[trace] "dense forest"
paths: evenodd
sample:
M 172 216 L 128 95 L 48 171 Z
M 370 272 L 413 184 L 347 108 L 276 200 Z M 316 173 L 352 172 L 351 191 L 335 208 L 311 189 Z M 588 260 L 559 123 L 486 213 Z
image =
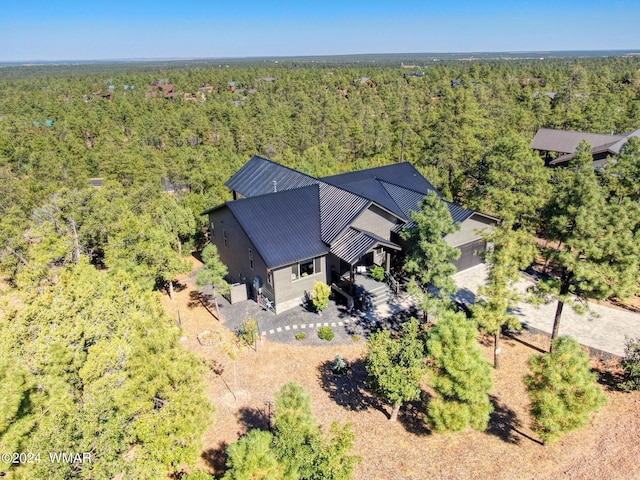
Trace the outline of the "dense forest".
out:
M 45 463 L 14 468 L 15 478 L 111 478 L 122 471 L 132 478 L 158 478 L 196 460 L 200 436 L 213 417 L 203 392 L 204 370 L 178 343 L 179 329 L 160 312 L 157 290 L 171 291 L 173 277 L 191 269 L 184 255 L 204 244 L 202 211 L 230 199 L 223 183 L 253 155 L 258 154 L 317 177 L 409 160 L 449 199 L 498 217 L 508 224 L 566 243 L 572 238 L 559 224 L 559 211 L 573 213 L 572 198 L 588 200 L 632 233 L 624 242 L 638 240 L 639 144 L 631 141 L 613 175 L 601 177 L 579 166 L 570 172 L 551 173 L 530 147 L 535 132 L 542 127 L 604 133 L 627 132 L 640 128 L 640 56 L 584 59 L 449 61 L 409 67 L 390 64 L 247 63 L 232 65 L 105 65 L 62 68 L 53 66 L 0 68 L 0 267 L 3 279 L 0 303 L 0 383 L 12 393 L 0 399 L 0 445 L 3 451 L 68 450 L 91 452 L 101 461 L 83 470 L 72 465 L 64 471 Z M 91 178 L 105 179 L 100 189 L 91 186 Z M 601 199 L 584 196 L 601 187 Z M 563 195 L 555 195 L 562 184 L 572 187 Z M 581 272 L 568 272 L 571 282 Z

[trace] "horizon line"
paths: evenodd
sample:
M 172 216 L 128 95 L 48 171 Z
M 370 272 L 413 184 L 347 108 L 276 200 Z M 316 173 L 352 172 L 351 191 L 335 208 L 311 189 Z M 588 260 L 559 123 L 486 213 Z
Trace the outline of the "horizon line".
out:
M 518 55 L 576 53 L 598 53 L 602 52 L 631 54 L 632 55 L 640 55 L 640 49 L 595 49 L 573 50 L 533 50 L 477 51 L 428 52 L 360 53 L 316 54 L 281 55 L 257 55 L 210 57 L 189 56 L 181 57 L 122 57 L 75 59 L 38 59 L 0 60 L 0 64 L 20 64 L 25 66 L 58 63 L 67 63 L 74 62 L 79 63 L 102 62 L 137 62 L 168 61 L 227 60 L 259 60 L 282 59 L 317 58 L 346 57 L 389 56 L 408 56 L 412 55 L 427 56 L 473 55 L 504 54 Z

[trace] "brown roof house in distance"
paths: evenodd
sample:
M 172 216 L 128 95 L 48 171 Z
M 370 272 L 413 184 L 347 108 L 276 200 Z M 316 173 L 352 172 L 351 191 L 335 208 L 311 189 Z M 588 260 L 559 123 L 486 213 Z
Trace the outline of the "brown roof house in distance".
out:
M 630 137 L 640 137 L 640 129 L 625 134 L 615 135 L 580 132 L 540 128 L 534 137 L 532 145 L 533 149 L 543 152 L 547 166 L 566 166 L 575 155 L 577 148 L 582 141 L 586 141 L 592 146 L 593 168 L 602 168 L 607 162 L 608 156 L 618 155 Z
M 429 192 L 439 193 L 412 165 L 406 162 L 321 178 L 315 178 L 259 156 L 255 156 L 225 183 L 233 192 L 234 200 L 208 210 L 210 241 L 217 246 L 221 260 L 228 267 L 231 283 L 246 285 L 249 296 L 255 299 L 258 291 L 274 305 L 276 314 L 302 304 L 317 281 L 333 284 L 347 278 L 352 282 L 356 269 L 376 265 L 382 266 L 389 272 L 391 265 L 402 259 L 403 249 L 399 234 L 400 230 L 411 223 L 410 213 Z M 495 224 L 496 219 L 443 200 L 460 229 L 446 237 L 449 244 L 462 250 L 456 265 L 460 271 L 483 262 L 478 252 L 486 243 L 478 232 Z

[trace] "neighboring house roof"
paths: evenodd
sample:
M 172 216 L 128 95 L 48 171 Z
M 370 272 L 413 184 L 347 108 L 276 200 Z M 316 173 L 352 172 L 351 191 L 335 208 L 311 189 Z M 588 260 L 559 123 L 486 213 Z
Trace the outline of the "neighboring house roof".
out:
M 264 261 L 268 268 L 276 268 L 302 260 L 325 254 L 330 250 L 321 238 L 318 213 L 320 209 L 319 198 L 319 188 L 316 184 L 296 189 L 246 198 L 229 202 L 226 205 L 240 224 Z
M 548 163 L 551 165 L 557 165 L 569 161 L 574 157 L 579 144 L 583 141 L 588 142 L 592 147 L 591 154 L 596 155 L 604 153 L 609 153 L 613 155 L 619 154 L 622 148 L 626 143 L 630 137 L 640 136 L 640 130 L 618 135 L 614 135 L 558 130 L 540 128 L 536 134 L 532 144 L 532 148 L 538 150 L 552 152 L 556 152 L 564 154 Z
M 532 144 L 532 148 L 538 150 L 549 151 L 561 153 L 574 153 L 582 141 L 586 141 L 594 147 L 618 141 L 627 138 L 622 135 L 612 135 L 560 130 L 541 128 L 536 134 Z
M 378 245 L 384 245 L 397 250 L 401 250 L 401 247 L 373 233 L 358 229 L 353 227 L 349 227 L 339 236 L 331 246 L 330 252 L 334 254 L 341 259 L 351 264 L 355 262 L 372 248 Z

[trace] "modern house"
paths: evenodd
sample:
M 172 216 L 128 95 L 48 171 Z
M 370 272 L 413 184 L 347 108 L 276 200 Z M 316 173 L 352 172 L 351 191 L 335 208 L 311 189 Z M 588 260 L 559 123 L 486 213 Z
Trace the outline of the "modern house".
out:
M 259 291 L 273 303 L 277 313 L 300 305 L 312 290 L 315 281 L 330 283 L 348 274 L 353 278 L 353 272 L 359 266 L 381 265 L 388 271 L 403 250 L 399 231 L 411 222 L 410 213 L 429 192 L 439 192 L 410 164 L 405 162 L 332 176 L 318 179 L 255 155 L 225 185 L 232 190 L 234 200 L 207 211 L 211 242 L 215 244 L 233 282 L 247 285 L 252 293 Z M 482 262 L 479 252 L 486 244 L 478 232 L 495 224 L 497 219 L 446 202 L 452 217 L 461 226 L 458 231 L 445 237 L 449 244 L 460 248 L 461 256 L 456 264 L 460 271 Z
M 591 152 L 593 156 L 593 168 L 600 168 L 606 165 L 608 156 L 618 155 L 630 137 L 640 137 L 640 130 L 618 135 L 613 135 L 570 131 L 542 128 L 536 133 L 531 147 L 543 153 L 547 166 L 565 166 L 573 158 L 580 143 L 586 140 L 592 147 Z

